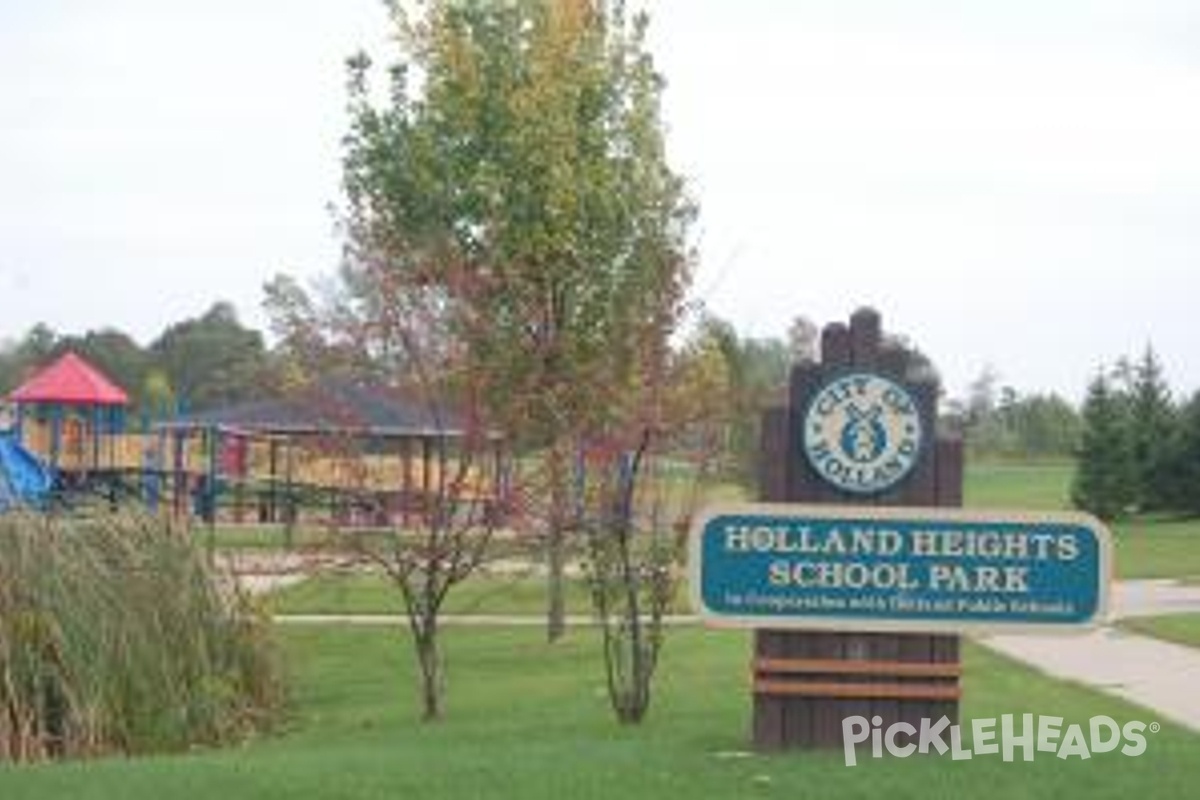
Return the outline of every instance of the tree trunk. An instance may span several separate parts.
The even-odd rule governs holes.
[[[548,478],[550,485],[551,503],[547,528],[547,640],[552,643],[562,638],[566,632],[565,579],[567,550],[566,531],[567,506],[569,501],[568,480],[569,457],[562,442],[556,442],[549,453]]]
[[[650,687],[661,641],[662,595],[652,590],[647,599],[651,609],[648,618],[643,618],[642,592],[644,579],[634,551],[635,524],[633,502],[644,455],[649,444],[649,432],[645,432],[639,447],[629,462],[620,482],[609,529],[598,532],[605,539],[592,548],[593,568],[607,590],[615,587],[621,593],[616,616],[607,605],[601,610],[605,639],[605,653],[610,699],[621,724],[639,724],[649,709],[651,693]],[[651,563],[653,577],[658,565]]]
[[[422,712],[421,718],[423,722],[433,722],[441,719],[444,712],[444,677],[438,635],[438,626],[436,616],[421,621],[414,631],[416,651],[419,669],[420,693]]]
[[[557,521],[553,520],[548,531],[547,550],[547,640],[552,643],[562,638],[566,633],[565,584],[565,571],[566,553],[565,532]]]

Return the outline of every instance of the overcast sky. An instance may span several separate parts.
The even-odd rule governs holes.
[[[1153,344],[1178,390],[1200,389],[1200,4],[1187,0],[932,1],[670,0],[650,3],[654,51],[668,82],[665,109],[672,158],[701,206],[696,297],[748,335],[781,335],[798,313],[821,323],[845,318],[860,303],[879,308],[889,329],[909,335],[941,367],[949,393],[958,394],[988,364],[1023,391],[1056,390],[1075,400],[1100,364]],[[305,278],[332,270],[339,251],[328,206],[339,201],[339,138],[344,130],[343,58],[360,46],[379,51],[386,33],[383,8],[376,0],[44,0],[38,3],[0,2],[0,339],[17,337],[38,320],[67,333],[112,324],[146,341],[171,321],[200,313],[217,299],[231,299],[249,324],[265,325],[260,308],[262,282],[281,269]]]

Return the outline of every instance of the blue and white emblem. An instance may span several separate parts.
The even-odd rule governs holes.
[[[920,456],[924,432],[920,412],[910,393],[898,383],[881,375],[867,372],[856,372],[838,376],[821,387],[813,398],[804,417],[803,448],[808,461],[822,478],[843,491],[866,495],[885,491],[904,479],[915,466]]]

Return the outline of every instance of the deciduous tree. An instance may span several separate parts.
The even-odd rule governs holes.
[[[150,351],[154,361],[166,374],[175,393],[189,409],[196,410],[235,402],[253,397],[259,392],[266,364],[265,346],[261,334],[242,325],[232,305],[226,302],[218,302],[198,318],[188,319],[171,325],[151,344]]]
[[[330,358],[336,363],[335,378],[370,390],[374,403],[402,399],[418,417],[423,434],[419,463],[407,463],[394,490],[347,491],[358,503],[377,503],[372,510],[380,525],[343,532],[359,559],[384,573],[401,598],[417,667],[421,719],[436,722],[445,714],[446,673],[441,634],[442,609],[448,595],[483,563],[498,523],[514,510],[501,473],[508,470],[498,426],[492,424],[485,399],[498,372],[480,369],[456,343],[456,330],[471,323],[458,315],[462,306],[446,307],[432,300],[422,282],[392,282],[379,273],[370,276],[380,290],[367,301],[349,291],[313,302],[298,285],[277,278],[270,286],[286,287],[290,302],[266,304],[276,331],[289,346],[288,357],[302,385],[328,381]],[[338,459],[348,475],[366,475],[372,444],[378,449],[380,441],[367,434],[372,422],[332,398],[330,408],[317,410],[335,422],[316,445],[324,456]],[[378,261],[360,265],[362,276],[381,268]]]
[[[513,2],[434,2],[417,18],[390,4],[401,49],[385,104],[374,103],[368,82],[369,62],[362,56],[351,61],[350,124],[344,170],[349,204],[346,227],[352,244],[342,279],[367,317],[387,315],[377,300],[392,283],[422,289],[429,304],[455,313],[455,342],[478,368],[505,379],[488,387],[488,403],[514,440],[545,461],[549,485],[545,535],[549,566],[548,633],[553,640],[563,631],[563,578],[570,518],[570,474],[580,443],[607,425],[620,403],[621,390],[636,380],[641,351],[666,348],[689,276],[686,231],[694,212],[679,178],[667,164],[658,103],[663,84],[646,47],[646,15],[629,16],[620,0],[517,0]],[[598,401],[597,388],[610,390]]]

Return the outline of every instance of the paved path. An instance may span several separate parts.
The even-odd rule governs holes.
[[[1157,615],[1186,612],[1200,612],[1200,584],[1186,584],[1170,579],[1115,581],[1111,597],[1112,613],[1117,618]]]
[[[405,616],[374,614],[369,615],[290,614],[274,616],[276,622],[289,625],[326,624],[357,626],[394,626],[407,624]],[[448,626],[514,627],[544,627],[547,619],[541,615],[442,614],[439,623]],[[666,625],[674,626],[698,624],[699,617],[692,615],[669,615],[663,618]],[[594,617],[586,615],[568,615],[565,620],[568,627],[586,627],[598,624]]]
[[[1084,634],[1068,635],[998,635],[979,638],[983,645],[1029,664],[1050,675],[1078,682],[1146,707],[1149,714],[1170,720],[1200,732],[1200,650],[1113,628],[1105,627]],[[1149,717],[1141,720],[1148,723],[1159,720]]]
[[[981,644],[1024,662],[1050,675],[1078,682],[1141,705],[1160,716],[1200,732],[1200,650],[1111,627],[1103,627],[1086,633],[1058,635],[998,635],[978,637]],[[1200,586],[1182,584],[1168,579],[1115,582],[1111,598],[1111,609],[1114,619],[1200,611]]]

